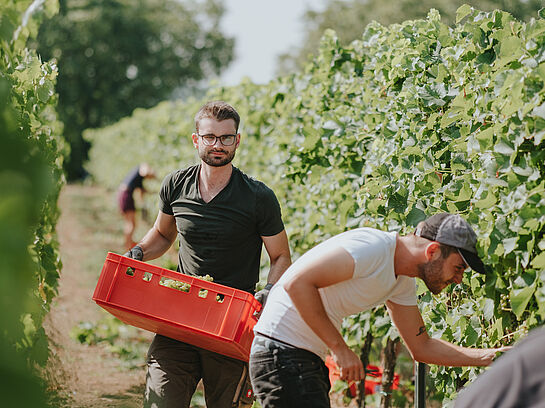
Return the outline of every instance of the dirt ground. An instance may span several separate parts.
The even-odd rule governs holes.
[[[122,251],[121,219],[115,210],[115,196],[99,188],[79,185],[68,185],[62,191],[59,204],[62,212],[58,225],[58,233],[63,267],[59,287],[59,294],[53,304],[44,326],[50,340],[51,356],[45,373],[52,391],[56,394],[58,407],[84,408],[93,407],[120,407],[129,408],[142,406],[142,399],[145,370],[143,365],[138,369],[125,368],[112,354],[105,344],[91,345],[81,344],[69,336],[70,331],[82,321],[96,322],[104,317],[104,312],[92,300],[92,295],[108,250],[118,253]],[[142,336],[151,338],[151,334],[142,331]]]
[[[52,405],[61,408],[134,408],[142,406],[145,377],[145,350],[137,360],[136,366],[124,364],[104,342],[94,345],[81,344],[69,335],[80,322],[97,322],[109,315],[92,301],[92,295],[108,251],[123,253],[122,220],[117,211],[115,194],[98,187],[82,185],[66,185],[61,193],[59,204],[62,212],[57,228],[63,265],[59,286],[59,293],[53,303],[44,325],[50,342],[51,356],[43,373],[53,397]],[[151,341],[152,333],[133,328],[146,346]],[[134,238],[141,238],[149,226],[140,220]],[[332,396],[332,407],[342,407],[339,396]],[[202,407],[202,398],[192,406]],[[355,407],[354,400],[350,406]]]

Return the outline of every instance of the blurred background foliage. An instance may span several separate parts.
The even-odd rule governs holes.
[[[164,100],[184,98],[190,95],[202,96],[213,78],[218,78],[234,59],[234,39],[224,34],[219,27],[226,10],[219,0],[186,1],[166,0],[60,0],[60,12],[42,25],[37,39],[31,44],[45,60],[54,59],[59,67],[57,90],[59,97],[58,114],[64,125],[64,136],[72,149],[64,164],[69,181],[87,177],[85,166],[90,145],[82,137],[83,129],[104,127],[130,115],[135,108],[149,108]],[[335,30],[342,46],[361,38],[365,26],[373,20],[386,25],[426,16],[431,7],[440,11],[443,22],[450,25],[454,22],[456,8],[469,1],[459,0],[402,0],[394,2],[384,2],[377,0],[328,0],[322,11],[308,10],[304,18],[304,40],[301,45],[279,56],[277,63],[277,74],[283,75],[299,72],[316,56],[320,39],[327,28]],[[481,10],[501,9],[510,12],[515,18],[525,21],[537,16],[542,0],[475,0],[468,3]]]
[[[225,8],[219,0],[207,0],[202,2],[166,0],[60,0],[60,10],[58,14],[43,23],[33,45],[44,60],[54,59],[60,68],[56,88],[59,97],[58,114],[64,125],[64,136],[72,148],[65,165],[69,180],[82,178],[86,175],[83,165],[87,157],[88,145],[82,139],[82,130],[89,128],[103,127],[131,114],[136,107],[149,108],[164,100],[182,96],[206,87],[208,80],[215,77],[228,66],[233,58],[234,40],[222,34],[218,27]]]

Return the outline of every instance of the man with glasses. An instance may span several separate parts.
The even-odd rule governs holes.
[[[213,101],[204,105],[195,116],[196,131],[191,138],[201,160],[199,164],[169,174],[163,181],[160,193],[161,207],[154,225],[138,245],[132,248],[126,255],[144,261],[154,259],[165,253],[178,236],[180,242],[178,267],[181,272],[191,275],[211,276],[214,282],[253,293],[259,278],[260,257],[263,243],[270,259],[270,268],[266,287],[254,295],[264,304],[269,290],[291,263],[288,241],[281,217],[280,206],[273,191],[264,184],[246,175],[231,164],[241,137],[238,129],[240,118],[235,109],[223,101]],[[145,407],[188,407],[198,382],[203,379],[207,407],[222,408],[251,406],[253,399],[249,378],[247,363],[156,334],[148,352],[145,403]]]
[[[464,273],[470,267],[481,274],[487,272],[475,249],[476,236],[470,225],[459,215],[442,213],[433,216],[418,225],[415,233],[403,236],[370,228],[360,228],[342,233],[323,242],[306,253],[293,263],[273,287],[261,316],[254,329],[255,335],[250,355],[250,373],[255,393],[263,408],[313,407],[320,408],[331,406],[328,394],[330,387],[328,372],[324,360],[329,349],[340,370],[341,378],[348,381],[358,381],[364,378],[364,369],[361,360],[346,344],[339,330],[343,318],[385,303],[391,318],[414,359],[425,363],[455,366],[488,366],[498,352],[509,348],[487,349],[465,348],[429,336],[416,303],[415,277],[421,279],[432,293],[437,294],[450,284],[460,284]]]

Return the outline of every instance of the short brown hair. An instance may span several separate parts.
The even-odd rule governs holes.
[[[439,243],[440,250],[441,256],[444,259],[448,258],[452,253],[459,252],[458,249],[452,246]]]
[[[198,133],[199,127],[199,121],[204,118],[211,118],[220,121],[231,119],[234,120],[235,124],[236,132],[238,132],[238,128],[240,123],[240,117],[238,113],[232,106],[227,103],[223,101],[210,101],[203,105],[200,109],[195,116],[195,126]]]
[[[448,258],[452,253],[459,252],[457,248],[450,245],[443,244],[438,242],[440,250],[441,257],[444,259]],[[425,221],[421,221],[417,226],[417,230],[423,228],[425,224]],[[427,238],[423,237],[426,239],[431,240],[430,238]],[[416,231],[414,235],[417,235]]]

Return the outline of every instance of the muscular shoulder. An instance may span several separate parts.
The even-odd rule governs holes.
[[[391,259],[395,246],[395,233],[381,231],[376,229],[363,227],[347,231],[336,236],[331,239],[332,243],[341,246],[351,254],[357,264],[364,264],[366,269],[373,269],[382,264],[386,261]]]
[[[198,165],[194,165],[186,168],[177,170],[172,172],[166,176],[163,182],[164,185],[168,184],[175,187],[179,185],[189,179],[193,176],[198,172]]]
[[[160,196],[163,202],[170,205],[182,191],[189,193],[195,190],[193,179],[194,181],[198,170],[198,166],[192,166],[187,168],[174,171],[166,176],[163,180],[160,192]],[[165,207],[163,211],[170,215],[170,210]]]
[[[235,172],[235,176],[239,178],[242,187],[247,188],[251,193],[255,194],[258,198],[269,197],[274,197],[275,195],[272,189],[270,188],[264,183],[246,174],[239,169],[233,166],[233,171]]]

